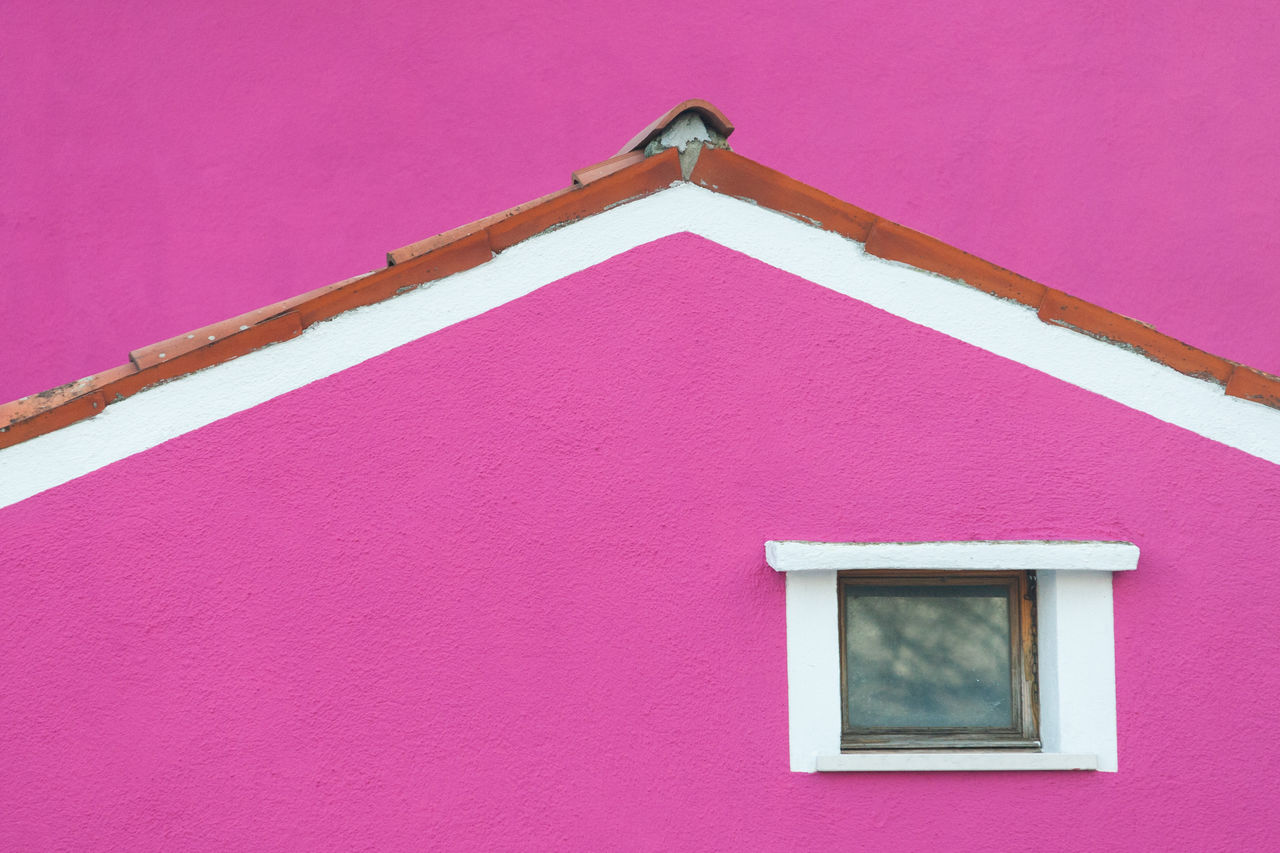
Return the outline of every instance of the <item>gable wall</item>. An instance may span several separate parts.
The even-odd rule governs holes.
[[[93,839],[113,847],[187,846],[410,847],[483,838],[498,845],[585,846],[620,837],[652,846],[811,845],[857,839],[871,849],[986,847],[997,830],[1011,846],[1139,847],[1154,834],[1207,846],[1227,827],[1244,840],[1267,823],[1277,752],[1258,742],[1257,720],[1273,720],[1280,680],[1269,671],[1280,526],[1280,469],[683,234],[648,245],[486,314],[0,511],[0,552],[9,555],[1,593],[10,606],[0,650],[0,746],[14,768],[0,782],[0,840],[47,846]],[[838,540],[1073,538],[1134,540],[1144,551],[1138,572],[1115,579],[1120,774],[805,775],[788,773],[783,580],[763,565],[768,538]]]

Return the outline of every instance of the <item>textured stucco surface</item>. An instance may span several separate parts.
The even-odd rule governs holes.
[[[1057,3],[998,0],[889,4],[862,0],[611,4],[538,0],[454,4],[377,0],[349,6],[226,2],[203,8],[132,0],[6,0],[0,38],[0,197],[0,403],[124,363],[128,351],[382,265],[382,253],[565,186],[571,171],[606,158],[652,119],[686,97],[708,97],[736,123],[735,150],[842,198],[1222,355],[1280,374],[1280,289],[1272,285],[1280,260],[1280,171],[1273,165],[1280,91],[1274,84],[1280,6],[1271,2]]]
[[[0,511],[0,755],[0,848],[111,849],[733,848],[992,849],[1109,849],[1263,847],[1274,833],[1280,751],[1272,743],[1280,692],[1274,659],[1280,540],[1280,468],[847,299],[692,236],[678,235],[635,250],[497,309]],[[873,541],[1043,538],[1132,540],[1143,549],[1139,570],[1115,578],[1120,773],[810,775],[788,773],[783,579],[764,565],[763,542],[772,538]]]

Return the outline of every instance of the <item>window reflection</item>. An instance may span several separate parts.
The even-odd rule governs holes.
[[[1011,687],[1009,587],[1001,585],[973,585],[963,586],[849,585],[845,587],[844,615],[848,726],[855,727],[1005,727],[1014,725]]]

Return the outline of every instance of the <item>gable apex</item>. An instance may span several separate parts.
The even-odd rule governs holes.
[[[630,152],[643,151],[653,142],[674,128],[679,119],[696,120],[705,135],[707,141],[722,144],[734,131],[734,126],[721,111],[708,101],[700,99],[689,99],[678,104],[652,122],[625,144],[619,152],[619,156]],[[664,143],[663,147],[675,147],[675,143]],[[682,132],[677,130],[676,137]]]

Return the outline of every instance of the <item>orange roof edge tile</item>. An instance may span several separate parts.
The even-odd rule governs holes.
[[[32,395],[11,402],[0,406],[0,430],[4,430],[30,419],[50,409],[58,407],[78,398],[92,393],[122,377],[137,371],[136,365],[129,363]]]
[[[647,157],[640,150],[683,112],[695,109],[709,126],[726,137],[734,128],[712,104],[697,99],[682,102],[636,136],[620,154],[574,172],[573,185],[389,253],[387,268],[344,280],[131,352],[127,364],[0,406],[0,449],[96,415],[108,405],[147,388],[294,337],[309,326],[352,309],[384,300],[426,283],[483,264],[503,250],[531,237],[683,181],[679,152],[672,148]],[[1036,311],[1040,319],[1131,350],[1185,374],[1223,386],[1226,394],[1280,410],[1280,378],[1198,350],[1139,322],[1045,286],[919,232],[881,218],[721,147],[704,147],[688,179],[693,184],[754,203],[862,243],[869,254],[938,274]]]
[[[834,231],[858,242],[866,242],[868,233],[878,217],[870,213],[733,152],[715,148],[703,148],[689,178],[690,182],[729,196],[747,199],[760,205],[828,230]]]
[[[1048,323],[1067,327],[1132,350],[1185,374],[1225,386],[1232,372],[1232,365],[1228,361],[1195,348],[1157,331],[1153,327],[1056,290],[1049,289],[1046,293],[1038,312],[1040,319]]]
[[[572,172],[572,180],[575,185],[585,185],[615,172],[644,160],[646,155],[641,151],[627,151],[597,163]]]
[[[878,220],[872,227],[866,241],[866,251],[870,254],[937,273],[962,282],[995,296],[1020,303],[1034,309],[1039,307],[1047,290],[1043,285],[951,246],[935,238],[886,220]]]
[[[1226,394],[1280,409],[1280,377],[1235,363],[1225,389]]]
[[[297,312],[287,311],[257,322],[251,326],[169,357],[167,351],[164,359],[144,360],[145,368],[131,362],[51,391],[27,397],[0,407],[0,448],[8,447],[96,415],[109,405],[155,385],[246,354],[267,345],[294,337],[303,330]]]
[[[676,149],[668,149],[559,195],[541,204],[522,210],[517,214],[503,218],[487,227],[493,250],[499,252],[537,234],[601,212],[619,204],[659,191],[683,180],[679,155]]]
[[[387,261],[389,266],[403,263],[418,256],[435,250],[460,239],[485,230],[490,226],[502,220],[549,201],[574,190],[574,185],[557,190],[535,199],[430,237],[387,253]]]

